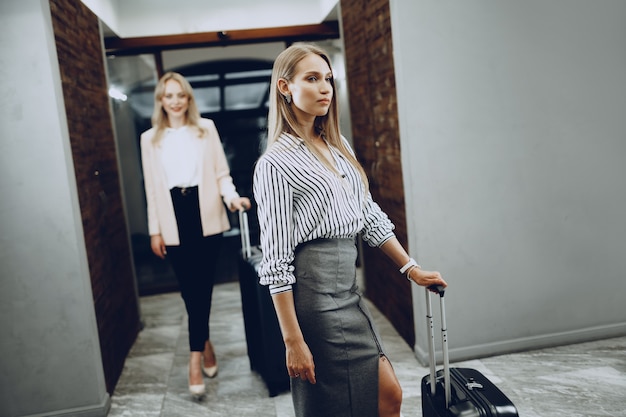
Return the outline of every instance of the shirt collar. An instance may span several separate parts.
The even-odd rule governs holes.
[[[280,137],[282,141],[283,141],[287,144],[291,144],[295,145],[304,144],[304,140],[302,138],[298,137],[286,132],[283,132]]]

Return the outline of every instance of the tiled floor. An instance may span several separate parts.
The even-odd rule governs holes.
[[[215,346],[220,368],[218,376],[214,379],[205,379],[208,393],[202,401],[193,400],[187,389],[187,372],[188,350],[185,311],[179,293],[173,293],[141,297],[141,307],[145,329],[141,332],[126,361],[124,369],[112,398],[110,417],[193,417],[197,416],[262,417],[293,417],[293,411],[289,392],[270,398],[262,379],[249,368],[238,283],[222,283],[215,287],[211,324],[212,340]],[[626,337],[618,338],[464,362],[453,365],[472,367],[482,371],[508,395],[518,408],[521,417],[565,417],[626,416]],[[429,371],[418,364],[411,350],[379,312],[370,305],[390,358],[393,363],[404,391],[403,416],[422,416],[419,380]]]

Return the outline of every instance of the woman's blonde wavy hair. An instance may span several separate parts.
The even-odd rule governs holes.
[[[270,89],[268,121],[268,138],[267,149],[269,150],[272,144],[276,142],[282,133],[288,133],[301,138],[313,154],[326,166],[332,171],[340,175],[336,168],[311,142],[303,132],[292,109],[293,103],[288,104],[278,87],[278,80],[283,79],[290,83],[295,76],[297,64],[304,58],[310,54],[315,54],[319,56],[332,68],[327,52],[315,45],[298,43],[292,45],[279,54],[274,63],[272,73]],[[339,111],[336,94],[333,95],[327,115],[316,117],[315,122],[316,133],[323,135],[327,142],[338,150],[359,172],[367,191],[368,181],[364,169],[342,139],[339,126]],[[330,79],[334,94],[335,90],[334,79]]]
[[[155,88],[154,97],[154,111],[151,119],[152,125],[156,130],[155,134],[153,138],[153,143],[159,144],[165,129],[169,127],[168,118],[167,114],[163,108],[161,100],[165,92],[165,85],[167,81],[172,80],[177,81],[188,98],[188,108],[186,112],[186,124],[191,127],[197,130],[199,139],[207,133],[207,129],[200,126],[199,122],[201,118],[190,83],[180,74],[175,72],[166,72],[159,80]]]

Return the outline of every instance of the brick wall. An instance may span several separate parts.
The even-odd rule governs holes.
[[[390,217],[396,227],[396,234],[400,242],[406,247],[407,237],[397,108],[389,4],[389,0],[341,0],[345,53],[353,130],[352,135],[356,152],[370,179],[370,188],[374,199]],[[363,259],[365,277],[366,295],[392,323],[409,345],[413,346],[415,340],[410,283],[397,272],[397,267],[379,250],[363,245],[364,254]]]
[[[105,377],[108,392],[112,393],[123,367],[124,361],[139,329],[139,315],[125,217],[123,211],[116,150],[108,97],[103,55],[97,17],[78,0],[51,0],[50,5],[63,89],[64,98],[84,232]]]

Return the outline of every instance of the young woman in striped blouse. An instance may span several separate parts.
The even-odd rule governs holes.
[[[399,416],[402,392],[394,372],[386,356],[370,315],[356,286],[355,264],[357,253],[356,238],[359,234],[369,245],[381,248],[411,280],[420,285],[447,285],[439,273],[422,270],[400,245],[393,232],[394,225],[371,197],[365,173],[338,127],[338,111],[330,60],[324,51],[313,45],[295,44],[281,53],[274,63],[270,95],[268,147],[256,165],[254,176],[254,194],[257,202],[263,257],[259,272],[260,283],[269,286],[286,348],[286,362],[291,381],[293,403],[297,417]]]

